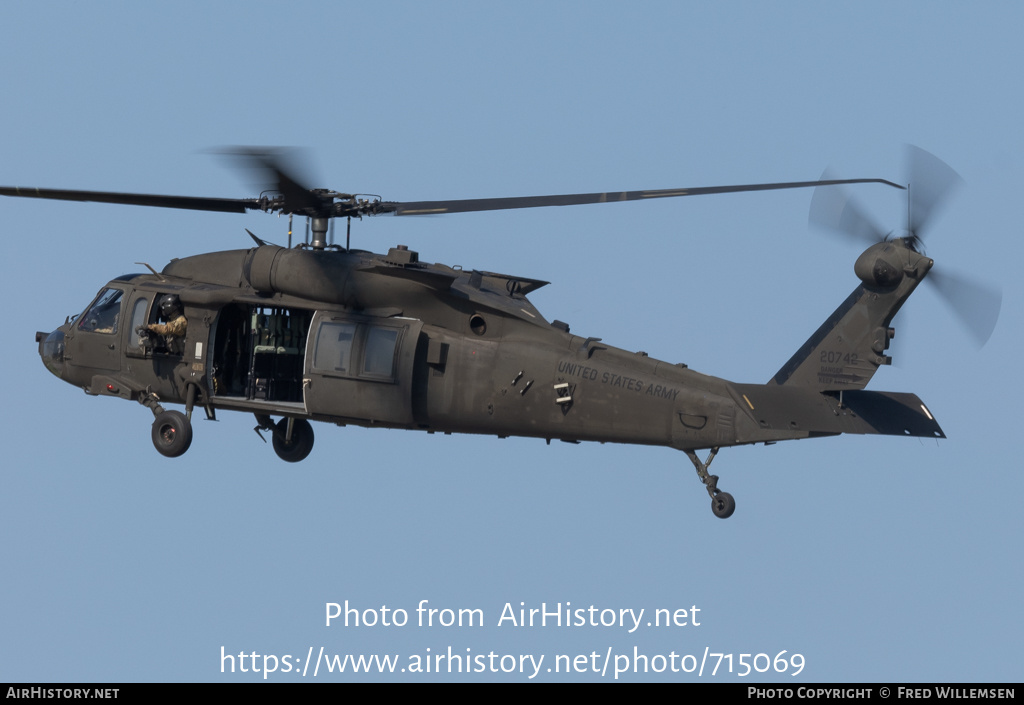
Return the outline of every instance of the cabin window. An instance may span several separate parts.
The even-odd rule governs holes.
[[[146,315],[149,302],[146,298],[140,298],[135,303],[133,309],[131,321],[131,328],[133,331],[146,324]]]
[[[351,358],[356,329],[356,324],[339,322],[323,322],[320,327],[313,359],[313,367],[320,370],[340,372],[349,372],[351,367]]]
[[[399,330],[391,328],[370,327],[367,334],[363,371],[367,376],[392,377],[395,352]]]
[[[126,353],[132,357],[146,357],[148,352],[146,345],[149,341],[149,337],[135,332],[141,327],[145,326],[147,322],[147,315],[150,302],[145,296],[138,296],[132,304],[129,324],[130,336],[126,344]]]
[[[320,372],[350,377],[390,380],[395,379],[395,361],[401,338],[401,328],[364,323],[346,322],[334,320],[320,322],[311,367]]]

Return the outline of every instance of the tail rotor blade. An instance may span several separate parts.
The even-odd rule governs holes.
[[[906,145],[906,168],[909,181],[909,218],[908,229],[919,238],[924,236],[928,222],[933,214],[949,197],[952,193],[964,180],[947,164],[933,155],[913,145]]]
[[[884,239],[885,233],[874,222],[840,186],[818,186],[814,191],[810,207],[809,222],[812,226],[835,232],[862,243],[873,244]],[[827,171],[822,174],[821,180],[829,180],[833,178]]]
[[[1000,291],[961,276],[934,269],[927,275],[927,281],[931,281],[941,297],[971,334],[980,348],[988,341],[997,323],[1001,309],[1002,295]]]

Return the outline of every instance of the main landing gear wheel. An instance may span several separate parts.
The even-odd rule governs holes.
[[[163,411],[156,416],[152,426],[152,441],[157,451],[167,457],[178,457],[185,453],[190,446],[192,439],[192,427],[190,421],[183,413],[176,411]]]
[[[272,445],[277,455],[286,462],[298,462],[306,458],[311,452],[314,442],[314,432],[310,423],[304,419],[295,419],[283,418],[275,425],[272,436]],[[290,441],[286,440],[288,436],[288,425],[290,420],[292,424]]]
[[[715,516],[724,519],[730,517],[735,510],[735,501],[732,495],[726,492],[720,492],[712,498],[712,510]]]

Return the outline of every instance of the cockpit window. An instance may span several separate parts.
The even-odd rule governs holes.
[[[79,330],[91,332],[111,334],[116,332],[123,294],[120,289],[108,288],[101,292],[85,313],[81,316],[77,326]]]

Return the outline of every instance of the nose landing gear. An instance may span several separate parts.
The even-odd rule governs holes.
[[[172,410],[159,413],[153,422],[151,435],[154,446],[158,452],[167,457],[178,457],[187,451],[192,441],[192,427],[190,421],[180,412]]]
[[[140,392],[137,399],[139,403],[151,410],[154,416],[154,420],[151,432],[151,439],[157,451],[166,457],[178,457],[182,455],[189,449],[193,437],[192,426],[189,417],[178,411],[166,410],[162,407],[158,395],[148,390]]]
[[[711,506],[713,513],[718,517],[724,519],[729,517],[735,512],[735,501],[732,495],[717,488],[718,475],[709,475],[707,469],[720,449],[716,447],[711,449],[710,453],[706,461],[701,461],[695,452],[691,450],[684,451],[694,465],[700,480],[705,486],[712,501]]]

